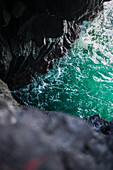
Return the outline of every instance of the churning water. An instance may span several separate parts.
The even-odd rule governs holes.
[[[69,53],[69,56],[66,56],[60,60],[58,64],[56,64],[54,70],[51,70],[46,74],[39,77],[35,78],[33,83],[23,88],[13,92],[13,94],[18,100],[26,105],[30,105],[41,109],[48,110],[62,111],[68,113],[72,115],[76,115],[80,117],[88,117],[95,114],[99,114],[102,117],[107,120],[113,119],[113,1],[104,4],[104,11],[101,12],[97,18],[92,21],[88,22],[85,21],[81,27],[80,39],[76,41]]]

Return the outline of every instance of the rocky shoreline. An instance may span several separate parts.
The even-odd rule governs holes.
[[[79,25],[85,20],[90,20],[97,16],[99,11],[103,10],[103,0],[99,0],[93,1],[89,0],[71,1],[67,0],[67,1],[62,0],[61,2],[57,0],[51,1],[53,0],[33,0],[32,2],[27,0],[13,0],[15,1],[0,0],[0,7],[1,8],[0,15],[0,52],[1,56],[0,63],[0,78],[8,84],[10,88],[17,88],[25,85],[32,82],[31,76],[34,76],[35,73],[42,74],[46,73],[53,68],[52,60],[61,58],[68,53],[68,49],[70,49],[77,38],[79,38],[79,34],[80,30]]]
[[[38,109],[34,109],[29,107],[19,106],[16,101],[14,101],[6,84],[5,85],[1,80],[0,85],[1,85],[0,92],[0,166],[1,170],[16,170],[20,169],[24,170],[30,170],[34,169],[39,170],[59,170],[86,170],[84,169],[93,170],[108,170],[106,169],[113,170],[113,165],[112,161],[113,159],[113,121],[109,122],[105,121],[97,115],[91,117],[87,119],[82,119],[65,114],[56,112],[44,111]]]
[[[36,170],[34,169],[42,170],[77,170],[113,170],[113,121],[109,122],[104,120],[97,115],[84,119],[77,118],[63,113],[44,111],[24,106],[21,106],[14,100],[8,87],[13,88],[17,88],[29,83],[32,82],[32,77],[36,72],[39,74],[43,74],[49,71],[49,69],[53,69],[52,59],[59,59],[68,53],[68,49],[70,49],[75,40],[79,37],[80,30],[79,25],[85,20],[90,20],[97,16],[98,12],[103,9],[103,0],[98,0],[94,1],[88,0],[81,0],[78,2],[74,0],[69,1],[49,0],[28,1],[26,0],[20,0],[11,1],[0,0],[0,52],[1,56],[0,61],[0,170]]]

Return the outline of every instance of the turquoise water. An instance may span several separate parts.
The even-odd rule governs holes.
[[[21,103],[42,109],[47,110],[63,111],[64,112],[81,117],[88,117],[95,114],[98,114],[102,117],[107,120],[113,120],[113,1],[104,4],[104,11],[101,12],[97,18],[92,21],[88,22],[85,21],[81,27],[81,31],[79,40],[77,40],[73,46],[72,50],[69,51],[69,56],[66,56],[59,61],[54,67],[54,70],[51,70],[46,74],[39,77],[33,78],[34,80],[33,84],[31,84],[23,88],[13,92],[13,94]]]

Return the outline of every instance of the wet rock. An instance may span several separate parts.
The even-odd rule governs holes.
[[[54,0],[54,2],[51,0],[37,0],[39,1],[33,0],[34,1],[26,0],[16,0],[12,1],[12,0],[7,1],[3,0],[0,3],[0,52],[1,56],[0,61],[0,78],[6,82],[12,88],[17,88],[32,82],[31,77],[34,76],[35,72],[39,73],[48,73],[49,69],[53,68],[52,63],[52,59],[61,57],[67,54],[68,49],[70,49],[75,40],[79,37],[80,28],[76,25],[86,19],[89,20],[93,18],[97,15],[98,11],[102,10],[103,6],[103,0],[90,1],[92,0],[81,0],[79,1],[71,0],[64,1]],[[45,56],[51,56],[51,61],[45,62]]]
[[[66,34],[65,35],[63,41],[63,46],[67,48],[65,49],[71,49],[72,48],[72,44],[70,39],[68,38]]]
[[[113,164],[112,162],[113,158],[113,122],[106,122],[97,115],[90,118],[85,121],[62,113],[42,111],[37,109],[31,109],[28,107],[19,107],[18,103],[13,99],[7,85],[0,80],[0,170],[22,169],[29,170],[27,169],[52,170],[84,170],[82,169],[95,170],[105,169],[113,170]],[[0,77],[8,83],[11,87],[16,88],[32,82],[32,76],[37,72],[41,74],[48,72],[48,69],[53,68],[52,59],[63,57],[63,55],[67,54],[69,48],[71,48],[72,44],[79,36],[80,29],[77,23],[81,22],[86,19],[89,20],[95,17],[99,11],[103,9],[103,0],[90,1],[83,0],[77,1],[73,0],[69,1],[60,0],[51,1],[53,0],[23,0],[19,1],[17,0],[11,1],[0,0]]]
[[[102,133],[108,135],[106,134],[111,134],[113,131],[113,121],[110,122],[106,121],[98,115],[94,115],[94,116],[89,117],[91,118],[86,118],[86,120],[93,128],[95,130]]]

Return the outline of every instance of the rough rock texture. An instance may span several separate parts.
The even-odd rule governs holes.
[[[12,97],[7,85],[0,80],[0,169],[3,170],[102,170],[113,170],[113,121],[109,122],[103,120],[97,115],[91,117],[91,118],[84,120],[67,115],[62,113],[42,111],[36,109],[24,108],[20,108],[16,101]],[[4,80],[11,86],[15,87],[24,85],[32,81],[30,76],[36,72],[41,73],[46,73],[48,70],[53,68],[52,59],[56,58],[58,59],[67,53],[67,50],[71,48],[72,44],[78,36],[79,32],[80,32],[79,23],[86,19],[89,20],[95,17],[99,11],[103,9],[103,0],[55,0],[13,0],[0,0],[0,77]]]
[[[97,115],[91,117],[87,119],[82,119],[71,116],[61,113],[56,112],[42,111],[38,109],[32,109],[29,107],[19,107],[12,97],[7,85],[0,80],[0,169],[3,170],[56,170],[102,170],[113,170],[113,122],[107,122],[102,119]]]
[[[106,134],[110,134],[113,133],[113,120],[109,122],[104,120],[103,118],[99,117],[99,115],[94,115],[89,118],[86,118],[86,120],[93,128],[95,130],[102,133],[108,135]]]
[[[80,29],[78,24],[85,20],[89,20],[95,17],[99,11],[103,9],[103,0],[94,0],[96,1],[88,0],[31,0],[33,1],[27,0],[8,0],[0,0],[0,78],[7,82],[9,86],[15,88],[32,82],[31,76],[37,72],[42,74],[48,72],[48,70],[53,68],[52,59],[59,58],[65,55],[72,46],[72,44],[79,36]]]
[[[84,121],[78,118],[73,117],[62,113],[50,112],[45,112],[33,109],[28,110],[13,114],[11,112],[8,108],[4,107],[5,106],[2,101],[2,110],[0,106],[0,166],[1,170],[16,170],[20,169],[31,170],[77,170],[109,170],[113,170],[113,147],[112,149],[113,144],[112,135],[106,136],[96,132]],[[6,101],[3,102],[6,104]],[[1,107],[1,100],[0,105]]]
[[[11,104],[11,108],[13,105],[17,110],[20,106],[14,98],[12,97],[11,92],[8,87],[6,83],[4,83],[1,79],[0,82],[0,100],[6,100],[7,101],[6,104],[8,102],[10,106]]]

